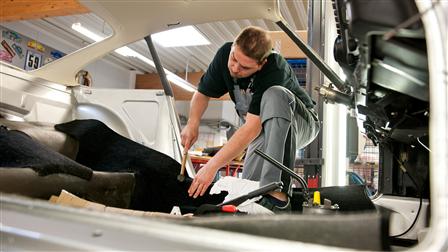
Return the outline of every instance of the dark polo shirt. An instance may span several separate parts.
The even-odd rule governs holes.
[[[204,75],[202,76],[198,88],[199,92],[209,97],[218,98],[227,93],[229,93],[232,100],[235,102],[235,98],[233,93],[234,85],[238,84],[241,90],[245,90],[249,88],[253,94],[251,103],[250,103],[248,112],[256,115],[260,115],[260,105],[263,93],[269,88],[276,85],[283,86],[289,90],[304,103],[306,107],[311,108],[314,106],[313,101],[306,92],[299,84],[294,72],[285,59],[279,53],[272,53],[267,59],[267,61],[260,71],[249,77],[235,80],[231,76],[227,64],[232,44],[231,42],[227,42],[219,49]]]

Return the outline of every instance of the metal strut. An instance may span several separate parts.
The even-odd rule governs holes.
[[[309,198],[309,191],[308,186],[306,181],[289,168],[285,166],[265,153],[258,149],[255,149],[255,153],[259,155],[279,169],[287,173],[292,177],[296,179],[302,186],[303,190],[303,194],[306,200],[307,199]]]
[[[172,88],[168,81],[167,77],[159,57],[158,56],[157,51],[156,51],[150,35],[149,35],[144,38],[148,46],[157,71],[161,81],[165,94],[168,96],[174,97]]]
[[[339,78],[339,77],[314,51],[313,49],[308,46],[305,42],[301,40],[299,36],[294,32],[282,21],[275,22],[290,38],[304,53],[322,72],[336,87],[339,90],[344,93],[349,94],[352,92],[349,86],[345,84],[343,80]]]

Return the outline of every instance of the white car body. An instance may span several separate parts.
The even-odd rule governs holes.
[[[75,80],[76,73],[91,62],[116,49],[154,33],[164,30],[171,24],[191,25],[208,22],[249,18],[263,18],[275,22],[283,20],[279,11],[278,1],[224,1],[220,0],[198,1],[139,1],[133,4],[122,1],[103,1],[81,0],[80,2],[107,22],[114,32],[111,36],[48,64],[37,70],[28,72],[0,63],[0,99],[1,109],[11,115],[26,121],[57,123],[78,119],[96,118],[102,121],[119,133],[137,142],[164,153],[181,162],[181,153],[179,124],[172,98],[164,95],[163,90],[124,90],[98,89],[78,86]],[[5,251],[28,250],[217,250],[240,251],[253,250],[274,251],[293,250],[297,251],[348,250],[347,248],[325,246],[302,242],[256,236],[213,229],[180,225],[173,222],[94,212],[87,210],[58,206],[46,202],[0,193],[1,210],[0,224],[1,246]],[[430,80],[430,105],[431,109],[430,126],[430,210],[426,200],[416,228],[406,237],[419,240],[419,244],[409,249],[415,251],[448,251],[448,87],[448,46],[447,27],[448,2],[442,2],[422,16],[427,43]],[[394,209],[401,217],[392,218],[391,233],[397,233],[411,223],[419,202],[413,198],[410,204],[406,199],[378,195],[374,203]],[[421,12],[431,7],[432,1],[415,1]],[[426,211],[430,211],[430,222],[426,225],[423,220]],[[192,177],[195,173],[189,163],[188,172]]]

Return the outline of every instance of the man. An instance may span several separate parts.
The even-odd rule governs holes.
[[[310,97],[299,85],[294,72],[282,56],[272,50],[272,41],[266,31],[257,27],[246,27],[237,37],[233,43],[226,43],[218,51],[199,84],[197,92],[193,95],[188,122],[181,134],[183,145],[187,151],[198,138],[198,131],[200,120],[208,104],[210,97],[217,98],[228,93],[235,104],[237,112],[244,123],[234,134],[218,153],[202,168],[198,172],[188,191],[189,195],[195,198],[203,195],[213,180],[218,170],[249,146],[243,166],[243,178],[260,182],[260,187],[273,182],[284,181],[284,187],[283,191],[275,191],[271,192],[260,200],[259,204],[275,212],[290,209],[289,199],[291,187],[290,177],[277,168],[254,153],[254,149],[259,149],[292,169],[294,165],[296,148],[302,148],[311,142],[319,132],[319,125],[317,117],[312,109],[314,105]]]

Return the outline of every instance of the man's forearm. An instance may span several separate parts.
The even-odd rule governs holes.
[[[193,96],[190,109],[189,118],[187,124],[184,128],[181,133],[181,143],[184,147],[184,152],[190,149],[190,148],[196,141],[198,137],[199,133],[199,127],[201,118],[208,105],[209,97],[206,96],[196,91]]]
[[[261,123],[259,123],[259,118],[257,117],[255,122],[251,123],[247,123],[237,130],[232,137],[223,147],[206,165],[210,167],[216,171],[227,164],[235,157],[239,154],[258,136],[261,130]]]
[[[189,124],[196,125],[194,126],[198,127],[202,116],[206,109],[210,98],[204,95],[197,91],[196,91],[193,96],[191,101],[190,108],[188,123]]]

